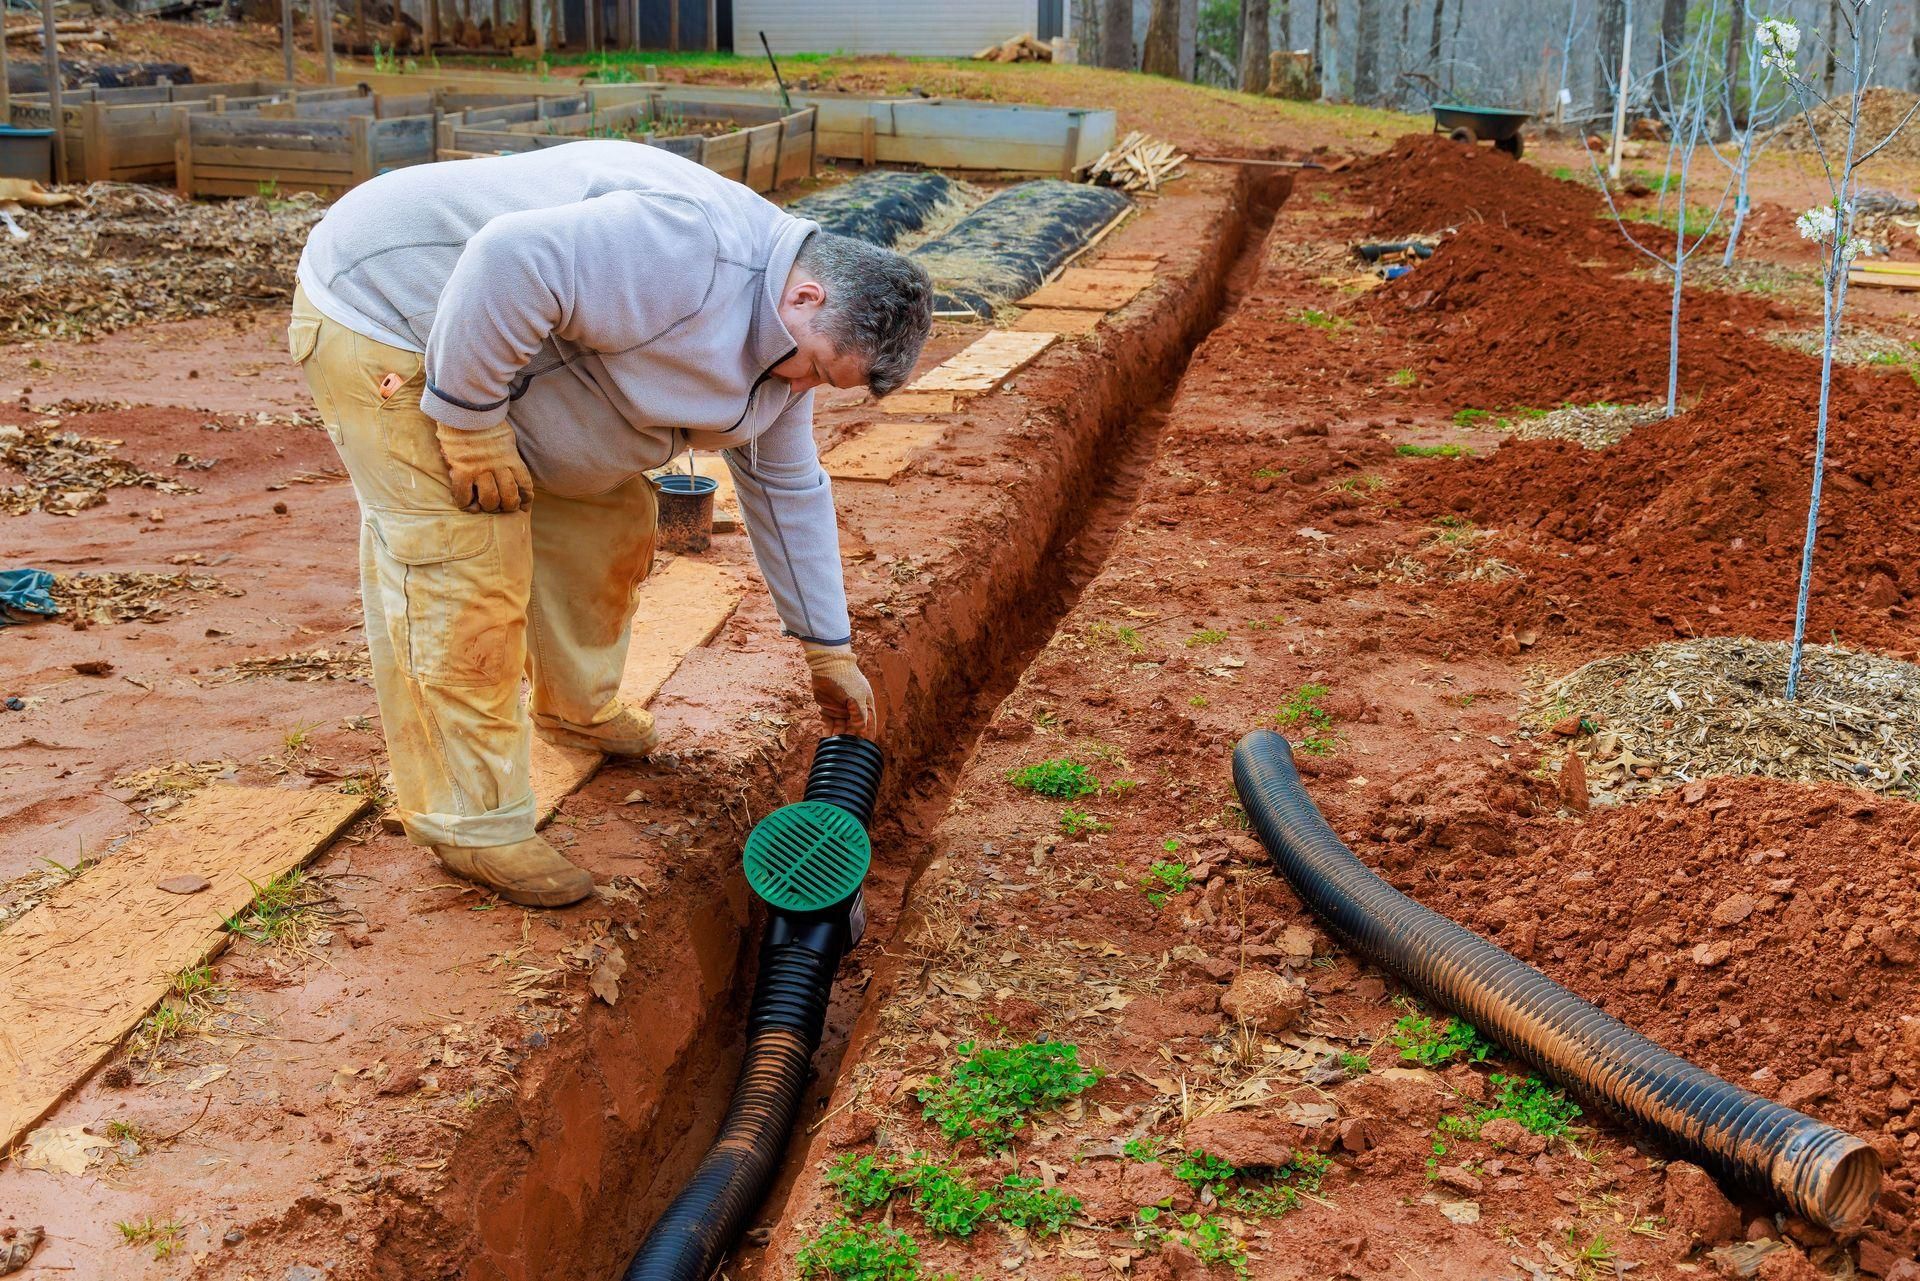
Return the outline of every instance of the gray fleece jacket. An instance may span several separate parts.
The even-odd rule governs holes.
[[[759,565],[787,630],[803,639],[837,645],[850,637],[832,494],[812,437],[812,392],[797,396],[770,370],[797,346],[777,314],[777,301],[803,242],[818,225],[789,215],[744,186],[658,148],[619,141],[586,141],[511,156],[416,166],[384,174],[344,195],[312,231],[298,265],[299,280],[319,311],[357,333],[425,356],[424,411],[438,422],[473,430],[509,421],[539,490],[570,497],[604,492],[690,448],[725,450]]]

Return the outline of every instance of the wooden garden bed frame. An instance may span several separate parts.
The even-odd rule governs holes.
[[[176,189],[189,196],[238,196],[311,192],[333,198],[383,171],[435,160],[435,94],[379,95],[358,93],[351,98],[282,104],[243,115],[180,112],[175,119]]]
[[[820,93],[793,93],[790,98],[795,107],[810,106],[817,110],[816,153],[820,159],[915,165],[942,169],[1067,176],[1096,159],[1116,141],[1116,116],[1112,110],[995,103],[935,98],[892,98]],[[687,103],[779,105],[778,95],[769,91],[693,85],[675,87],[671,96]],[[592,86],[588,91],[595,107],[603,109],[659,91],[652,85]]]
[[[632,136],[686,157],[763,194],[812,173],[816,162],[816,113],[811,107],[784,114],[777,104],[719,103],[685,96],[681,91],[651,87],[643,94],[623,93],[620,101],[601,104],[596,89],[581,99],[557,98],[520,106],[467,111],[458,119],[443,119],[439,131],[439,155],[445,159],[511,154],[612,134],[628,137],[628,131],[664,116],[677,116],[689,122],[732,121],[747,126],[724,134],[657,137],[638,132]]]
[[[239,82],[104,89],[92,87],[63,90],[60,137],[66,150],[67,171],[74,181],[170,182],[175,178],[177,118],[180,113],[241,114],[295,101],[314,102],[350,97],[361,92],[354,86],[300,88],[280,81]],[[46,94],[27,94],[11,99],[10,124],[25,128],[51,128],[51,108]]]

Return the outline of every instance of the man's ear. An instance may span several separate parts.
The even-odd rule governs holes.
[[[826,296],[824,288],[818,281],[807,279],[790,285],[787,290],[785,301],[791,306],[818,306],[825,302]]]

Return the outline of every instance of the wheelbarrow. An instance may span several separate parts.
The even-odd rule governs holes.
[[[1472,144],[1482,141],[1491,141],[1497,149],[1516,159],[1521,157],[1523,150],[1522,127],[1531,117],[1531,113],[1451,104],[1433,104],[1431,108],[1435,121],[1435,132],[1447,132],[1453,141]]]

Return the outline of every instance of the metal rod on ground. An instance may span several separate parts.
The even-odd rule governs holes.
[[[1630,9],[1624,24],[1625,28],[1621,54],[1618,91],[1615,108],[1610,155],[1609,177],[1617,181],[1620,176],[1629,86],[1630,57],[1633,25]]]
[[[282,0],[282,36],[284,77],[290,87],[296,79],[293,27],[293,7],[292,0]]]
[[[68,177],[62,97],[62,83],[56,34],[55,0],[43,0],[43,30],[45,62],[49,96],[50,118],[53,134],[54,175],[57,183],[64,183]]]
[[[763,29],[759,36],[778,86],[783,106],[783,111],[790,114],[792,110],[791,100]]]

